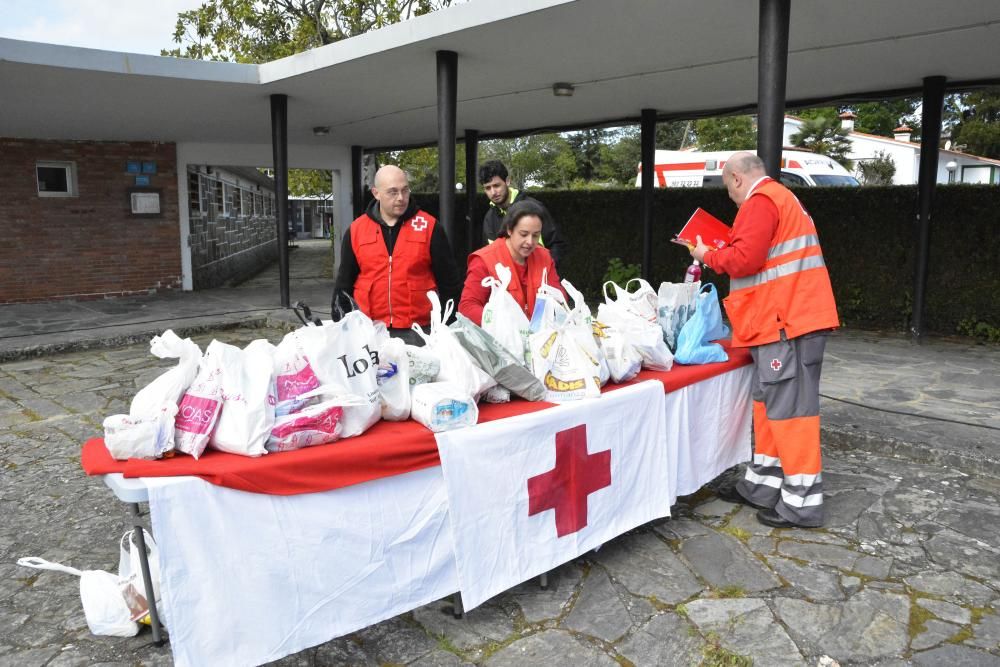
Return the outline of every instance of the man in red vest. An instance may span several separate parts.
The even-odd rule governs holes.
[[[743,152],[732,155],[723,168],[723,182],[739,210],[732,228],[731,242],[721,250],[706,246],[699,237],[690,254],[707,267],[731,277],[731,291],[724,303],[733,329],[732,345],[750,348],[756,372],[753,394],[755,449],[744,478],[731,490],[719,494],[726,500],[757,506],[759,523],[774,527],[819,527],[824,521],[820,442],[819,385],[824,350],[828,332],[839,325],[834,296],[813,221],[794,194],[778,182],[767,176],[763,162],[753,153]]]
[[[462,284],[446,234],[434,217],[419,208],[411,199],[407,174],[394,165],[385,165],[377,171],[371,191],[374,197],[366,212],[354,220],[343,239],[341,261],[334,292],[334,301],[340,291],[351,295],[362,311],[374,320],[383,320],[392,335],[417,346],[423,343],[411,329],[412,323],[429,326],[431,305],[426,292],[437,290],[442,302],[460,297]]]

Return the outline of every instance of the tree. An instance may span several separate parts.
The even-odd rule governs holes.
[[[862,185],[891,185],[896,170],[895,163],[886,151],[877,151],[873,158],[859,161],[857,167],[858,172]]]
[[[700,119],[695,122],[695,134],[698,146],[703,151],[732,150],[755,150],[757,139],[753,119],[749,115],[714,118]]]
[[[920,98],[910,98],[906,99],[888,100],[876,102],[861,103],[847,107],[842,107],[842,110],[849,110],[856,114],[855,129],[860,132],[889,137],[893,137],[893,130],[903,124],[907,125],[913,132],[914,136],[919,136],[920,128],[920,116],[916,113],[921,103]]]
[[[576,174],[585,184],[594,180],[597,173],[601,170],[602,154],[602,148],[608,136],[608,131],[602,128],[594,128],[576,132],[566,133],[565,138],[573,154],[576,164]]]
[[[790,136],[790,140],[793,145],[827,156],[839,162],[849,170],[852,166],[847,156],[851,149],[851,143],[848,137],[848,131],[842,128],[838,118],[825,115],[820,115],[815,118],[804,120],[798,132]]]
[[[304,169],[288,169],[288,191],[290,196],[324,195],[330,193],[332,186],[332,173],[328,170]]]
[[[453,0],[205,0],[199,8],[178,14],[173,40],[179,47],[161,51],[161,55],[196,59],[230,61],[246,63],[264,63],[360,34],[450,5]]]
[[[961,110],[961,117],[952,132],[952,141],[954,145],[959,146],[966,152],[996,159],[1000,158],[1000,88],[991,88],[959,95],[958,104]]]

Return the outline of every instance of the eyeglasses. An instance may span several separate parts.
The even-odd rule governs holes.
[[[385,195],[390,199],[395,199],[399,197],[406,197],[411,193],[410,188],[407,187],[402,189],[390,189],[383,191],[384,196]]]

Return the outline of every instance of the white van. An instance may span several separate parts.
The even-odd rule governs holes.
[[[713,151],[705,152],[656,150],[655,155],[655,187],[722,187],[722,170],[726,160],[738,151]],[[860,186],[858,180],[840,164],[831,158],[811,152],[795,150],[783,150],[781,164],[781,183],[792,186]],[[636,187],[641,187],[641,163],[636,180]]]

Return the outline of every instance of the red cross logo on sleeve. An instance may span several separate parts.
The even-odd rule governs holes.
[[[428,221],[422,215],[417,215],[412,218],[410,223],[414,230],[418,231],[422,231],[428,226]]]
[[[770,366],[773,371],[777,372],[781,369],[783,364],[779,359],[775,358],[770,362]]]
[[[586,428],[585,424],[555,433],[556,459],[554,469],[527,479],[529,502],[528,516],[532,516],[550,509],[554,510],[558,538],[574,533],[587,526],[587,511],[588,495],[611,484],[611,450],[588,454]]]

